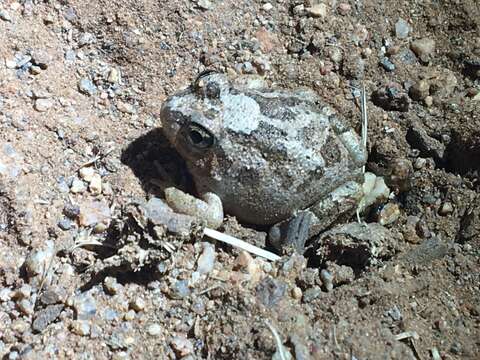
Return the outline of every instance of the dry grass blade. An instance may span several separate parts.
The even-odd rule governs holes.
[[[262,257],[272,261],[280,260],[280,256],[268,251],[264,250],[246,242],[229,235],[225,234],[209,228],[204,228],[204,235],[217,240],[223,242],[251,253]]]
[[[268,320],[265,320],[265,323],[269,329],[271,331],[276,343],[277,351],[272,358],[273,360],[278,353],[278,358],[281,360],[290,360],[292,357],[290,353],[285,348],[278,333],[274,327],[270,324]]]
[[[367,103],[366,96],[366,90],[364,82],[362,85],[361,98],[361,103],[362,125],[362,143],[366,152],[367,149],[368,127]],[[365,172],[365,164],[362,169],[364,174]]]

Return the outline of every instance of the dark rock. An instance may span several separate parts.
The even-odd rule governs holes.
[[[458,241],[462,243],[473,239],[479,236],[480,232],[480,204],[478,204],[477,207],[471,207],[466,210],[461,219],[460,224],[460,228],[458,234]]]
[[[401,257],[401,261],[408,263],[414,266],[418,266],[425,265],[429,263],[434,260],[443,258],[447,254],[449,250],[449,244],[442,241],[438,238],[433,238],[424,241],[419,245]]]
[[[370,265],[375,264],[391,257],[396,253],[398,246],[403,240],[400,234],[394,233],[382,226],[376,223],[362,224],[356,223],[349,223],[338,226],[320,235],[315,241],[317,248],[316,252],[322,263],[330,262],[349,266],[355,271],[361,270]]]
[[[70,203],[68,203],[64,206],[63,213],[64,215],[73,220],[77,219],[80,214],[80,208],[78,205],[74,205]]]
[[[417,58],[413,52],[413,51],[408,48],[403,48],[396,54],[391,57],[392,61],[400,62],[406,65],[411,65],[417,63]]]
[[[257,285],[256,290],[256,296],[258,301],[268,308],[275,306],[284,296],[287,288],[287,285],[283,282],[279,280],[275,279],[271,277],[266,277]]]
[[[322,292],[321,288],[319,286],[315,286],[313,287],[308,289],[304,292],[303,297],[303,302],[305,303],[309,303],[311,302],[320,296]]]
[[[375,105],[380,107],[388,111],[394,111],[407,112],[409,109],[410,101],[407,95],[403,90],[400,85],[395,83],[391,83],[375,91],[372,95],[372,100]]]
[[[380,61],[380,63],[385,70],[389,72],[391,72],[395,70],[395,66],[387,57],[383,57]]]
[[[59,228],[65,231],[70,230],[73,226],[73,224],[71,220],[63,218],[58,221],[58,224]]]
[[[35,318],[32,325],[32,329],[36,332],[41,332],[45,330],[47,326],[56,320],[60,314],[65,305],[59,304],[57,305],[51,305],[46,307],[46,308],[39,311],[35,314]]]
[[[426,130],[418,123],[414,123],[410,128],[407,133],[407,140],[413,148],[420,150],[421,157],[433,157],[435,161],[443,161],[445,152],[445,145],[438,140],[428,135]]]
[[[471,58],[467,58],[464,62],[464,73],[468,76],[475,80],[476,79],[480,79],[480,57],[474,58],[469,57]]]
[[[56,304],[61,302],[61,295],[57,292],[53,290],[48,289],[43,292],[43,293],[40,298],[40,302],[45,305],[51,305]]]

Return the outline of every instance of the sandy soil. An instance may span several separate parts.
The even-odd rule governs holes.
[[[71,359],[282,359],[282,349],[296,359],[476,359],[480,358],[480,181],[480,6],[477,0],[447,1],[311,1],[151,0],[129,1],[4,1],[0,5],[0,355],[6,359],[66,358]],[[369,95],[369,170],[383,176],[395,194],[387,208],[377,208],[364,219],[370,223],[389,220],[388,226],[371,225],[375,236],[346,243],[348,236],[324,236],[319,250],[303,256],[287,254],[273,264],[222,245],[210,246],[196,234],[179,240],[143,226],[132,204],[161,193],[164,183],[189,184],[180,159],[162,138],[159,111],[164,98],[190,83],[195,75],[209,67],[234,75],[260,73],[272,86],[312,88],[360,131],[359,93],[363,82]],[[265,234],[227,218],[222,229],[256,244],[264,243]],[[214,255],[213,270],[199,271],[200,262]],[[326,282],[325,270],[334,278]],[[115,253],[122,261],[111,261]]]

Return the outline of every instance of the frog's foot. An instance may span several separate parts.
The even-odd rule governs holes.
[[[308,210],[298,212],[295,216],[291,218],[276,224],[269,230],[269,241],[279,252],[283,247],[293,246],[296,252],[303,254],[306,241],[308,240],[314,215]]]
[[[217,229],[222,224],[224,215],[221,199],[216,195],[212,193],[205,193],[202,197],[203,201],[176,188],[171,187],[166,189],[165,190],[165,200],[169,206],[174,212],[191,216],[205,222],[207,226],[213,229]]]
[[[296,251],[303,254],[306,241],[329,227],[335,222],[351,216],[354,212],[357,205],[361,200],[363,195],[362,185],[355,181],[349,181],[333,191],[320,201],[306,210],[299,212],[293,217],[277,224],[272,227],[269,234],[269,239],[271,243],[277,250],[281,250],[284,246],[293,245]]]

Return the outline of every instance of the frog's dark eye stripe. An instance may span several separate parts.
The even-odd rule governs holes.
[[[197,77],[194,82],[194,88],[196,88],[197,90],[200,81],[202,78],[215,73],[218,73],[218,71],[212,69],[208,69],[203,71],[197,76]]]
[[[183,132],[185,138],[190,145],[195,148],[201,150],[209,148],[213,146],[215,142],[215,138],[212,133],[199,124],[193,123],[189,123],[185,128]]]

